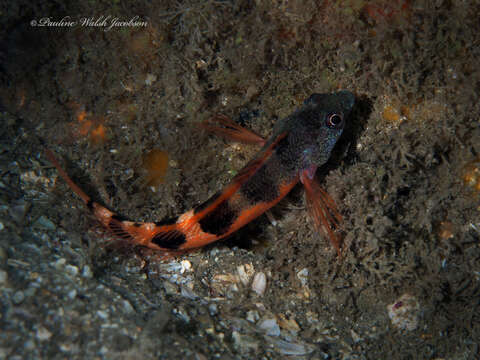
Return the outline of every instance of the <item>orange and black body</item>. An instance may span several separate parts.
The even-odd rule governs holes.
[[[239,141],[258,143],[263,146],[253,159],[239,172],[225,188],[200,205],[176,218],[154,223],[141,223],[124,220],[98,203],[92,201],[68,176],[61,168],[51,152],[47,150],[47,156],[70,186],[83,200],[96,217],[106,228],[119,237],[132,243],[159,250],[176,252],[200,247],[228,236],[275,205],[300,181],[304,184],[310,212],[317,228],[326,230],[335,248],[340,252],[339,242],[332,228],[337,226],[341,219],[333,201],[313,180],[316,169],[327,161],[335,144],[342,133],[346,118],[350,113],[354,103],[354,96],[348,90],[331,94],[314,94],[304,102],[302,107],[286,118],[279,121],[275,126],[271,138],[265,142],[261,137],[230,122],[223,117],[219,117],[222,127],[204,123],[204,128]]]

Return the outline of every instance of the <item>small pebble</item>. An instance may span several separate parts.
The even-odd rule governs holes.
[[[10,214],[14,220],[15,222],[19,222],[23,221],[23,219],[30,205],[22,201],[20,201],[9,209]]]
[[[276,320],[277,319],[265,319],[258,324],[258,326],[261,330],[265,331],[266,335],[273,336],[279,336],[280,334],[280,328]]]
[[[181,268],[180,273],[183,274],[184,272],[188,272],[192,270],[192,266],[191,262],[187,260],[183,260],[182,262],[181,260]]]
[[[252,284],[252,290],[256,292],[259,296],[263,296],[264,293],[266,288],[266,284],[267,280],[266,281],[266,276],[263,272],[259,272],[255,274]]]
[[[151,86],[157,79],[157,76],[154,74],[149,74],[151,73],[147,74],[145,81],[145,83],[147,86]]]
[[[264,312],[266,311],[266,308],[264,304],[262,303],[255,303],[255,305],[259,311]]]
[[[237,331],[233,331],[232,334],[232,340],[233,338],[235,348],[242,353],[249,353],[253,351],[254,352],[258,351],[259,346],[259,342],[255,339],[252,337],[248,335],[243,335],[241,334]]]
[[[5,286],[7,284],[8,278],[8,273],[6,271],[2,270],[0,270],[0,284],[1,286]]]
[[[237,270],[238,276],[240,280],[244,286],[247,286],[250,281],[251,277],[253,276],[254,270],[253,266],[250,264],[245,264],[237,267]]]
[[[237,267],[237,272],[239,276],[240,280],[244,286],[248,285],[249,278],[248,277],[245,271],[244,265],[241,265]]]
[[[24,344],[23,346],[25,350],[29,350],[30,351],[34,349],[35,347],[35,342],[31,340],[27,340]]]
[[[351,332],[352,340],[355,342],[353,343],[357,343],[361,341],[362,341],[362,339],[358,333],[356,333],[352,328],[350,332]]]
[[[218,314],[218,308],[217,304],[213,303],[208,306],[208,307],[210,315],[214,316]]]
[[[163,286],[167,295],[177,295],[178,293],[178,287],[175,285],[167,281],[164,281],[163,284]]]
[[[309,354],[314,351],[315,351],[316,347],[312,345],[300,342],[291,342],[276,338],[267,338],[268,341],[273,345],[275,350],[284,355],[295,356],[301,356]],[[324,359],[328,359],[328,356],[323,356]]]
[[[38,328],[36,332],[36,338],[41,341],[45,341],[50,339],[52,335],[52,333],[44,327],[42,327],[42,326]]]
[[[193,290],[186,286],[181,286],[180,288],[180,292],[182,296],[191,300],[195,300],[196,299],[200,297],[193,291]]]
[[[33,226],[47,230],[55,230],[56,228],[55,224],[50,220],[46,217],[42,215],[34,222]]]
[[[21,291],[17,291],[13,296],[12,300],[14,303],[14,304],[18,305],[23,302],[23,301],[25,298],[24,293]]]
[[[34,296],[35,296],[36,292],[37,292],[37,288],[33,286],[32,286],[28,288],[24,291],[25,298],[26,297],[27,298]],[[31,285],[36,285],[34,284],[33,284]]]
[[[72,344],[70,343],[61,343],[59,346],[60,350],[63,352],[70,352],[72,349]]]
[[[247,320],[253,323],[254,323],[259,319],[259,315],[258,311],[254,310],[251,310],[247,312]]]
[[[79,271],[78,267],[71,265],[66,265],[65,269],[66,273],[72,276],[74,276],[78,275]]]
[[[98,317],[102,319],[102,320],[106,320],[108,317],[108,313],[106,311],[102,310],[98,310],[96,313]]]
[[[210,252],[210,256],[213,257],[215,256],[220,252],[218,248],[213,248]]]
[[[65,265],[66,264],[66,260],[65,258],[61,258],[59,259],[53,263],[53,266],[58,270],[62,269]]]
[[[125,312],[125,313],[130,314],[134,312],[134,308],[132,306],[129,301],[125,300],[123,302],[123,308]]]
[[[89,266],[87,265],[86,264],[83,268],[82,272],[82,276],[86,278],[92,278],[93,274]]]
[[[77,296],[77,292],[74,288],[73,290],[69,291],[67,295],[67,297],[71,300],[72,300]]]
[[[281,314],[277,314],[277,320],[280,327],[281,328],[287,330],[292,334],[296,334],[300,331],[300,327],[293,317],[289,319],[287,319],[285,315]]]
[[[298,277],[303,287],[307,285],[309,272],[307,268],[304,268],[297,273],[297,277]]]
[[[415,330],[418,326],[419,319],[420,313],[420,305],[417,299],[413,296],[409,294],[404,294],[398,299],[393,303],[387,306],[388,314],[391,320],[393,326],[401,330],[411,331]]]
[[[174,309],[173,312],[176,315],[185,322],[188,323],[192,320],[184,308],[180,306],[178,309]]]

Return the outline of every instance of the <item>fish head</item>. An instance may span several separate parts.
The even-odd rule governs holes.
[[[328,94],[313,94],[304,102],[304,106],[297,114],[298,118],[297,127],[297,135],[303,137],[304,148],[302,151],[302,167],[321,166],[329,159],[331,152],[342,133],[349,115],[355,103],[355,97],[350,91],[341,91],[340,92]]]

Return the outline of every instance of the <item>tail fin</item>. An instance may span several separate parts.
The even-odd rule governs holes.
[[[176,224],[176,219],[172,219],[158,223],[144,223],[129,221],[117,215],[105,207],[94,201],[76,184],[73,181],[63,169],[52,151],[46,149],[45,154],[48,159],[55,167],[60,175],[68,185],[83,201],[87,207],[104,227],[110,233],[114,236],[130,243],[149,247],[158,250],[177,250],[185,241],[185,236],[180,229],[181,224]]]
[[[51,150],[47,149],[45,149],[45,154],[49,161],[54,165],[57,170],[59,174],[67,183],[72,190],[86,203],[88,208],[88,203],[92,201],[91,200],[90,198],[80,187],[76,185],[60,165],[58,161]]]

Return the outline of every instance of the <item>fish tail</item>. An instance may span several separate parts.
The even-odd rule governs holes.
[[[74,192],[86,203],[88,208],[88,203],[91,202],[91,198],[77,185],[73,182],[73,181],[63,169],[56,158],[51,150],[47,149],[45,149],[45,154],[49,161],[54,165],[57,170],[59,174],[65,181]]]
[[[116,214],[97,202],[93,201],[68,175],[57,160],[52,151],[45,149],[46,156],[55,167],[60,175],[74,192],[79,196],[96,218],[110,234],[133,245],[138,245],[148,247],[156,250],[171,251],[182,251],[199,247],[219,239],[216,235],[204,232],[198,223],[198,216],[191,210],[178,217],[165,220],[158,222],[140,222],[130,221]]]

